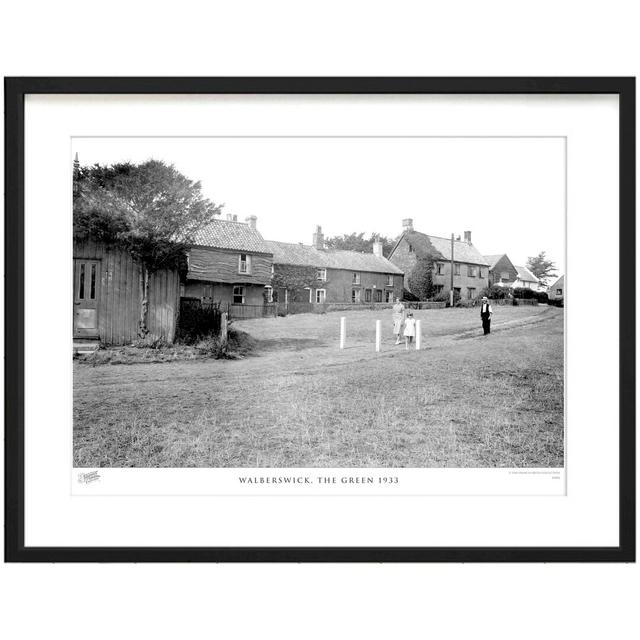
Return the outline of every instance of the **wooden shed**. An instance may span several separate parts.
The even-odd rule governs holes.
[[[141,268],[129,252],[89,240],[74,241],[73,256],[73,302],[74,306],[73,321],[73,339],[98,339],[105,344],[118,345],[129,344],[138,338],[141,297],[139,281]],[[162,338],[170,343],[174,340],[179,309],[180,284],[178,270],[164,269],[151,275],[149,285],[148,327],[151,336]]]

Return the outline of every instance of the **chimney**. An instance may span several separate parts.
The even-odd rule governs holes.
[[[250,228],[256,230],[257,216],[253,215],[250,216],[245,219],[247,223]]]
[[[471,244],[471,231],[464,231],[464,241],[468,243],[469,244]]]
[[[381,241],[376,239],[373,243],[373,254],[378,257],[383,257],[383,246]]]
[[[322,232],[321,226],[317,224],[315,233],[313,235],[313,246],[317,249],[321,250],[324,249],[324,235]]]
[[[403,231],[413,231],[413,219],[411,218],[407,218],[402,220]]]

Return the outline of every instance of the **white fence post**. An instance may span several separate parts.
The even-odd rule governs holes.
[[[340,349],[344,349],[346,337],[346,317],[341,317],[340,320]]]
[[[416,323],[416,350],[420,350],[421,348],[421,320],[417,320]]]
[[[378,352],[381,350],[381,320],[376,320],[376,328],[375,347],[375,351]]]

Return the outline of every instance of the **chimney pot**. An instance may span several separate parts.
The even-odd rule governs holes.
[[[407,231],[412,231],[413,229],[413,219],[411,218],[407,218],[402,220],[402,225],[404,230]]]

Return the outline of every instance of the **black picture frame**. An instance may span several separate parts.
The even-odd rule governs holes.
[[[25,77],[5,79],[5,480],[5,561],[10,562],[635,562],[635,77],[467,77],[445,78],[413,77],[209,77]],[[229,94],[616,94],[619,98],[620,279],[619,284],[620,330],[619,510],[619,545],[614,547],[215,547],[26,547],[24,537],[25,498],[24,485],[24,240],[24,103],[26,94]]]

